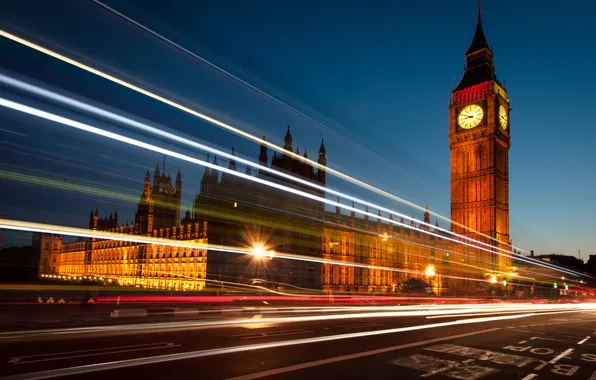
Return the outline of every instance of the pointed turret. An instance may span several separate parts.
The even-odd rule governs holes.
[[[485,49],[490,49],[487,41],[483,31],[481,16],[481,6],[479,2],[478,6],[477,19],[477,24],[475,33],[472,41],[465,55],[469,55],[480,50]]]
[[[219,179],[219,172],[217,168],[212,168],[211,171],[212,183],[217,184]],[[216,155],[214,155],[213,165],[218,166],[219,166],[218,160]]]
[[[424,222],[428,224],[430,224],[430,214],[428,210],[428,205],[426,205],[426,210],[424,214]]]
[[[179,167],[176,177],[176,188],[178,192],[181,191],[182,185],[181,174],[180,169]]]
[[[247,166],[245,172],[246,175],[252,175],[251,167],[249,166]]]
[[[321,145],[319,151],[318,163],[321,165],[326,166],[327,161],[326,160],[326,149],[324,143],[324,139],[321,140]],[[317,172],[317,176],[320,183],[324,185],[326,184],[326,174],[324,170],[320,168],[319,168]]]
[[[204,169],[204,173],[203,177],[204,177],[210,173],[210,168],[207,166],[205,166]],[[206,162],[209,162],[210,160],[210,153],[207,153],[207,157]]]
[[[453,91],[456,92],[469,87],[474,86],[487,81],[496,80],[495,69],[493,63],[493,54],[490,49],[484,33],[482,25],[480,5],[479,4],[476,30],[474,36],[465,56],[465,71],[463,76],[458,85]]]
[[[307,150],[305,148],[304,153],[303,157],[305,158],[308,158]]]
[[[292,152],[292,136],[290,131],[290,127],[288,124],[287,129],[287,131],[284,140],[284,149],[288,150],[288,151]]]
[[[160,179],[160,175],[161,175],[159,167],[159,165],[157,162],[156,168],[154,174],[154,187],[159,187]]]
[[[267,166],[268,163],[267,146],[266,144],[262,143],[260,147],[259,162],[261,165],[266,166]],[[262,140],[266,140],[266,136],[264,134]]]

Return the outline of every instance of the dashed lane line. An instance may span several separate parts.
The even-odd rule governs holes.
[[[561,359],[565,357],[574,351],[574,349],[572,348],[570,348],[564,351],[556,357],[549,361],[550,364],[554,364]]]
[[[587,337],[577,343],[579,345],[583,344],[584,343],[591,338],[589,337],[591,336],[587,336]]]
[[[258,335],[245,337],[241,338],[242,340],[253,339],[268,337],[275,337],[291,335],[308,333],[312,333],[314,331],[304,330],[303,331],[299,331],[280,333],[269,333],[271,334],[262,333]]]
[[[535,337],[531,337],[530,340],[537,340],[535,339],[542,340],[555,341],[560,342],[564,342],[566,341],[557,339],[549,338]]]
[[[534,378],[538,376],[538,374],[530,373],[532,374],[529,374],[522,379],[520,380],[529,380]]]
[[[536,334],[540,334],[545,335],[547,334],[545,333],[534,331],[525,330],[519,329],[511,328],[507,330],[514,331],[523,332],[527,333]]]

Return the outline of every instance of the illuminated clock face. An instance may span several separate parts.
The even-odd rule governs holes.
[[[501,128],[505,130],[506,128],[507,130],[508,117],[506,108],[502,105],[500,105],[499,110],[499,123]]]
[[[461,110],[459,114],[458,121],[460,127],[466,129],[470,129],[475,127],[479,125],[483,118],[484,113],[483,108],[476,104],[472,104],[465,107]]]

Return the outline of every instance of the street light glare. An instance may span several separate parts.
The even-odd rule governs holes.
[[[431,277],[435,275],[435,269],[433,265],[429,265],[426,269],[425,272],[426,276]]]
[[[256,245],[258,246],[254,246],[253,249],[252,253],[256,256],[264,256],[265,254],[265,250],[263,246],[261,245]]]

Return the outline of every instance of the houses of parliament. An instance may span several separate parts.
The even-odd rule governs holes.
[[[89,238],[63,244],[61,236],[43,234],[39,245],[41,250],[40,273],[63,276],[85,276],[106,279],[125,285],[174,290],[203,290],[210,283],[238,282],[275,284],[337,292],[393,292],[397,285],[411,278],[419,278],[447,291],[454,288],[474,289],[491,273],[508,271],[512,264],[510,255],[503,254],[509,245],[508,151],[510,146],[509,99],[503,86],[496,78],[492,52],[484,35],[479,11],[476,30],[465,56],[465,70],[459,84],[452,89],[449,105],[449,137],[451,169],[451,231],[481,241],[493,249],[480,250],[444,238],[447,233],[431,221],[428,209],[423,216],[424,223],[418,224],[378,212],[378,216],[394,222],[390,223],[366,214],[362,217],[353,210],[326,209],[322,203],[218,170],[219,162],[217,156],[207,156],[216,168],[205,167],[192,207],[181,217],[182,174],[178,171],[174,184],[163,166],[155,169],[153,176],[147,171],[133,223],[121,225],[117,212],[101,219],[97,208],[89,215],[89,229],[197,242],[197,248],[192,249]],[[289,174],[318,185],[316,189],[291,181],[268,170],[256,170],[246,167],[244,174],[325,198],[327,151],[322,140],[316,154],[318,169],[287,154],[269,151],[266,145],[261,145],[258,158],[261,167]],[[254,256],[208,250],[208,244],[232,247],[260,247],[316,259],[309,261],[278,258],[256,260]],[[294,143],[289,125],[284,140],[284,150],[309,157],[306,148],[302,153]],[[238,171],[235,159],[227,161],[227,169]],[[432,276],[425,270],[431,265],[436,269]]]

